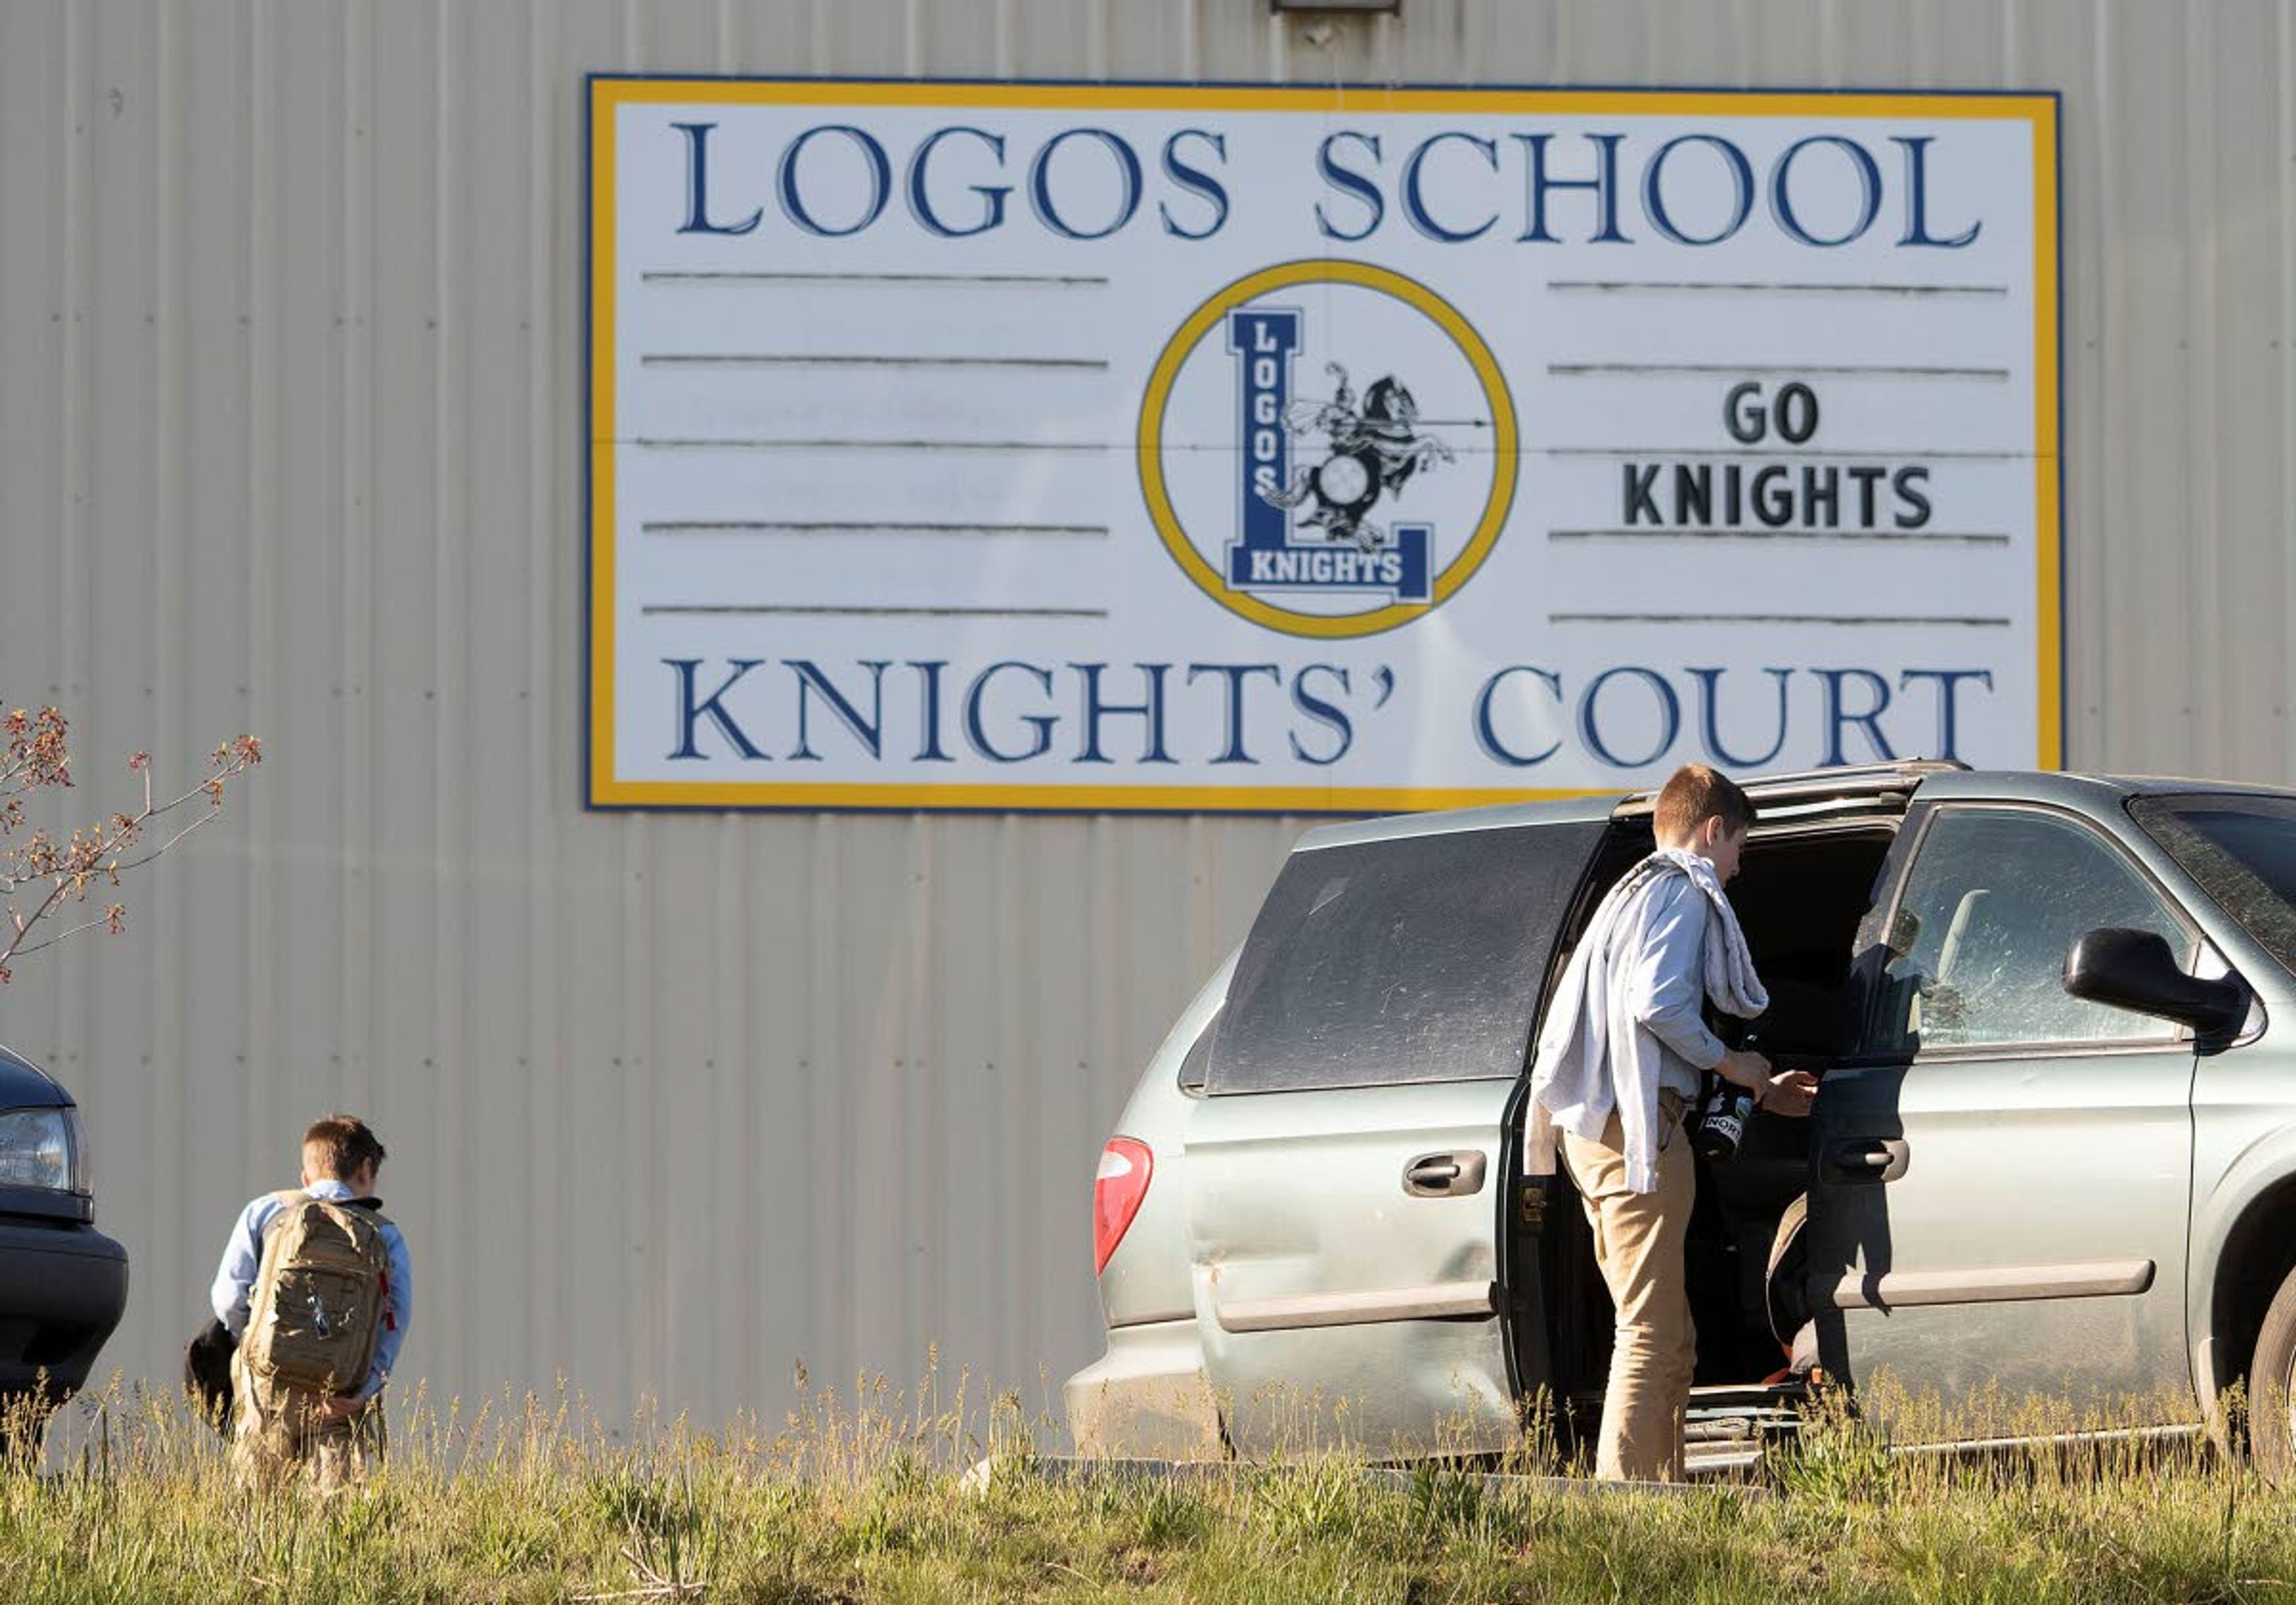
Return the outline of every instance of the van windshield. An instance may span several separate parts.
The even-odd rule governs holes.
[[[2284,968],[2296,974],[2296,797],[2202,793],[2139,798],[2130,807],[2137,823],[2190,872],[2218,906],[2269,952]]]

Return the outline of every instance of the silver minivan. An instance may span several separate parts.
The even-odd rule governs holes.
[[[1773,1001],[1744,1044],[1823,1078],[1808,1121],[1758,1117],[1733,1159],[1705,1165],[1686,1257],[1700,1347],[1689,1432],[1693,1469],[1742,1463],[1794,1421],[1815,1372],[1849,1386],[1899,1444],[1973,1437],[1982,1401],[2054,1400],[2062,1429],[2201,1432],[2235,1380],[2250,1385],[2254,1451],[2270,1470],[2289,1464],[2296,1296],[2296,793],[2210,782],[1987,772],[1911,761],[1749,782],[1760,812],[1731,894]],[[1101,1159],[1093,1207],[1108,1350],[1066,1384],[1068,1417],[1081,1454],[1158,1459],[1247,1457],[1343,1442],[1380,1458],[1504,1453],[1549,1429],[1569,1448],[1599,1417],[1612,1317],[1568,1176],[1527,1174],[1522,1145],[1527,1061],[1546,995],[1602,893],[1653,845],[1646,794],[1374,820],[1315,830],[1297,843],[1242,945],[1188,1006],[1143,1077]]]

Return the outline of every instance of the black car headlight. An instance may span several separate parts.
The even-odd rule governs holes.
[[[86,1146],[78,1110],[72,1107],[18,1110],[0,1114],[0,1186],[15,1186],[86,1193],[91,1191],[86,1158]]]

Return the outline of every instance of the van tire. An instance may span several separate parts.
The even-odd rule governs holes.
[[[2262,1321],[2249,1372],[2249,1439],[2253,1463],[2268,1482],[2284,1486],[2296,1481],[2296,1421],[2291,1421],[2296,1407],[2296,1272],[2292,1272],[2280,1286]]]

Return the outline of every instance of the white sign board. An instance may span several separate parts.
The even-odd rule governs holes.
[[[1426,807],[1652,784],[1693,758],[1742,774],[1919,755],[2054,767],[2061,747],[2056,110],[2054,95],[1320,89],[599,78],[591,80],[589,798],[594,806],[1348,811]]]

